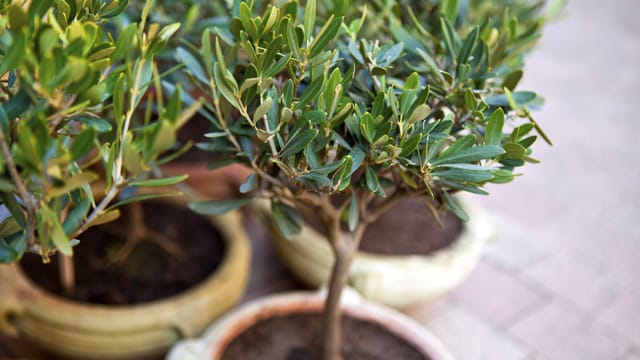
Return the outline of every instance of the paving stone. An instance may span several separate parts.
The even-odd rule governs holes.
[[[554,302],[531,314],[511,327],[509,331],[522,343],[526,345],[540,357],[551,360],[594,360],[617,359],[629,353],[631,349],[631,343],[617,336],[608,330],[590,323],[583,315],[570,306],[558,302]]]
[[[508,335],[495,328],[487,321],[482,319],[471,312],[452,302],[439,305],[438,312],[425,311],[422,315],[416,312],[410,314],[428,328],[438,337],[451,352],[456,359],[473,360],[499,359],[504,360],[523,360],[527,358],[527,350],[516,342]]]
[[[601,264],[594,263],[576,254],[559,253],[525,270],[522,275],[536,282],[554,296],[565,302],[575,306],[589,315],[594,316],[616,300],[625,290],[624,286]]]
[[[630,340],[636,347],[640,348],[640,298],[634,293],[629,294],[625,294],[603,311],[599,315],[596,319],[596,324],[606,327]],[[637,352],[634,356],[638,357]]]
[[[486,260],[481,262],[468,279],[457,289],[452,294],[453,299],[483,318],[488,320],[500,328],[504,327],[519,319],[528,312],[540,307],[546,302],[545,295],[535,286],[525,283],[515,274],[492,264]]]
[[[514,219],[505,213],[493,212],[494,223],[497,225],[497,237],[487,248],[485,256],[493,262],[497,263],[511,270],[518,272],[543,259],[550,254],[553,250],[546,237]]]

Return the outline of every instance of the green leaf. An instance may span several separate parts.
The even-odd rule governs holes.
[[[5,54],[0,63],[0,74],[4,74],[8,71],[15,69],[19,64],[24,56],[26,52],[26,40],[25,36],[23,32],[19,32],[14,34],[13,40],[11,44],[8,48]]]
[[[284,237],[289,240],[296,234],[299,233],[302,227],[303,221],[300,215],[292,208],[278,201],[272,201],[272,205],[271,209],[273,218],[278,228]]]
[[[473,162],[485,159],[491,159],[506,152],[500,146],[488,145],[484,146],[475,146],[457,151],[449,154],[446,156],[440,156],[433,163],[434,165],[446,163],[454,163]]]
[[[421,121],[428,117],[431,113],[431,109],[428,105],[424,104],[419,104],[410,116],[408,120],[408,124],[413,124],[419,121]]]
[[[257,174],[253,173],[251,173],[241,185],[239,189],[240,193],[244,193],[242,194],[249,193],[255,187],[257,180]]]
[[[502,87],[506,88],[512,91],[516,88],[523,76],[523,71],[519,69],[519,70],[514,71],[512,72],[504,78],[502,85]]]
[[[476,139],[475,135],[471,134],[458,139],[448,147],[445,151],[440,154],[440,157],[445,158],[461,150],[469,148],[475,144]]]
[[[501,107],[493,112],[487,121],[487,125],[485,133],[484,142],[487,145],[501,145],[502,134],[504,122],[505,115]]]
[[[73,253],[69,240],[56,214],[47,206],[41,206],[37,213],[40,235],[48,236],[56,248],[62,253],[69,256]]]
[[[273,104],[273,99],[269,97],[263,101],[263,102],[256,110],[253,117],[253,121],[256,123],[264,116],[266,115],[268,111],[272,108]],[[265,129],[269,132],[271,132],[275,130],[276,129]]]
[[[316,79],[305,89],[300,98],[298,102],[294,108],[294,111],[299,110],[306,105],[310,103],[315,99],[316,99],[318,95],[321,91],[323,87],[324,81],[324,76],[321,76]]]
[[[348,225],[349,231],[353,232],[356,228],[359,222],[359,205],[356,193],[352,191],[351,195],[351,199],[348,211]]]
[[[462,45],[459,52],[457,61],[459,66],[468,63],[470,55],[471,55],[477,43],[479,31],[479,27],[475,26],[472,31],[471,31]]]
[[[71,146],[70,150],[72,157],[72,161],[77,161],[88,153],[93,147],[97,138],[96,135],[96,130],[92,127],[88,127],[75,138]]]
[[[185,174],[186,175],[182,175],[164,178],[156,179],[152,179],[136,180],[131,183],[132,186],[145,187],[153,187],[168,186],[176,184],[181,182],[188,178],[189,175]]]
[[[285,145],[280,152],[280,157],[287,157],[298,153],[304,150],[307,145],[316,138],[319,133],[318,129],[312,128],[306,128],[308,129],[300,130],[293,134]]]
[[[27,15],[24,11],[20,5],[14,3],[10,6],[8,11],[9,23],[12,32],[17,33],[26,25],[28,25],[28,19]]]
[[[456,19],[458,14],[459,4],[459,0],[441,0],[439,10],[440,14],[446,18],[449,22],[453,23]]]
[[[109,18],[114,17],[118,15],[124,11],[129,4],[130,0],[115,0],[111,3],[117,5],[114,7],[112,6],[108,6],[109,10],[101,14],[102,19],[103,18]]]
[[[91,206],[92,202],[90,198],[86,197],[79,200],[79,201],[69,212],[63,223],[63,228],[66,235],[69,236],[74,232],[75,232],[80,225],[82,221],[86,216]]]
[[[537,98],[537,94],[533,92],[527,91],[520,91],[511,93],[508,88],[504,88],[505,92],[504,94],[495,95],[484,100],[489,106],[500,106],[505,107],[509,106],[511,109],[516,110],[521,106],[523,106],[533,101]]]
[[[416,133],[402,141],[400,146],[401,150],[400,157],[406,157],[410,155],[417,149],[419,144],[422,139],[422,132],[416,132]]]
[[[443,36],[446,48],[451,59],[455,59],[456,49],[452,31],[451,32],[452,27],[449,21],[445,18],[441,18],[441,29]]]
[[[225,213],[239,208],[249,203],[252,199],[232,199],[234,200],[212,201],[207,201],[193,202],[189,204],[189,208],[198,213],[208,215],[220,215]]]
[[[458,169],[452,168],[447,170],[439,171],[435,171],[431,173],[431,175],[448,179],[450,180],[468,182],[482,182],[490,180],[494,177],[490,172],[486,171],[469,170],[465,169]]]
[[[526,153],[526,148],[521,145],[517,143],[507,143],[505,144],[504,145],[504,150],[506,151],[505,156],[506,158],[513,159],[522,159],[525,157]]]
[[[365,179],[367,187],[371,192],[376,193],[380,190],[380,184],[374,169],[372,167],[368,166],[365,169]]]
[[[369,143],[373,143],[375,139],[375,135],[376,133],[375,128],[375,124],[372,114],[366,113],[361,116],[360,121],[360,130],[362,134]]]
[[[465,222],[469,220],[469,218],[467,214],[463,208],[460,205],[448,192],[444,192],[445,201],[447,205],[447,208],[454,214],[463,221]]]
[[[308,0],[305,8],[304,19],[304,27],[305,41],[308,41],[311,37],[314,31],[315,22],[316,18],[316,0]]]
[[[438,81],[439,84],[443,84],[445,81],[444,77],[440,71],[439,67],[433,59],[428,53],[423,50],[419,48],[416,49],[416,50],[418,54],[422,57],[425,62],[425,64],[428,68],[432,75],[435,76]]]
[[[333,14],[328,21],[318,33],[314,39],[309,49],[309,59],[316,57],[320,52],[325,51],[328,45],[337,35],[340,29],[343,22],[343,17],[334,18]]]
[[[1,178],[0,179],[0,191],[3,192],[11,193],[15,191],[15,187],[13,183],[11,181]]]
[[[406,31],[404,27],[394,16],[389,19],[389,29],[395,40],[403,43],[405,50],[413,54],[417,54],[420,50],[424,51],[424,48],[420,42],[413,35]]]

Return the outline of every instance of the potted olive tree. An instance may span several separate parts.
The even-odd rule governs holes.
[[[222,219],[195,217],[212,230],[203,235],[205,243],[214,241],[206,236],[219,234],[221,247],[218,267],[203,274],[199,282],[166,299],[149,298],[143,294],[139,301],[146,304],[107,306],[106,295],[85,296],[75,287],[84,281],[94,288],[108,285],[87,277],[90,267],[74,273],[74,264],[94,265],[104,263],[104,268],[117,268],[144,241],[190,263],[194,252],[203,253],[204,262],[214,262],[208,252],[201,249],[189,250],[191,243],[184,239],[168,243],[161,220],[149,223],[162,203],[142,211],[138,201],[176,194],[164,188],[185,179],[183,175],[158,179],[151,175],[154,167],[171,159],[176,133],[199,107],[198,102],[182,110],[180,88],[168,97],[161,90],[161,77],[154,58],[178,29],[179,24],[158,25],[146,23],[153,1],[146,1],[139,22],[127,24],[115,33],[113,19],[125,9],[129,1],[87,1],[82,7],[73,1],[44,1],[5,1],[0,7],[0,183],[0,262],[9,264],[0,265],[0,331],[24,337],[58,354],[84,358],[105,358],[128,357],[161,352],[180,337],[196,335],[213,319],[232,305],[242,293],[248,268],[248,247],[246,237],[239,227],[237,215]],[[127,241],[105,245],[106,253],[88,254],[82,252],[103,241],[87,235],[102,228],[102,238],[110,239],[107,233],[116,233]],[[187,224],[188,209],[177,211],[173,205],[168,215]],[[139,269],[150,269],[154,251],[139,254],[145,261]],[[60,268],[45,268],[39,273],[30,271],[52,261]],[[162,278],[163,268],[144,276]],[[128,219],[118,219],[129,205]],[[122,221],[119,225],[107,228],[113,221]],[[49,276],[58,272],[60,281]]]
[[[425,201],[425,216],[438,216],[438,210],[447,210],[465,220],[467,215],[454,194],[461,192],[485,194],[484,186],[489,183],[505,183],[513,180],[516,168],[534,160],[530,148],[539,135],[547,139],[531,116],[528,108],[539,100],[534,93],[513,91],[522,74],[519,53],[536,41],[537,28],[524,33],[516,17],[505,16],[499,23],[485,17],[476,26],[459,19],[458,1],[447,1],[425,9],[420,20],[400,2],[387,8],[376,40],[360,35],[360,29],[368,28],[366,15],[350,20],[333,16],[316,25],[316,1],[308,1],[299,15],[297,0],[278,5],[267,4],[259,17],[254,15],[253,2],[238,2],[230,26],[231,37],[215,36],[205,30],[199,47],[184,45],[193,58],[184,64],[194,84],[205,94],[204,107],[216,130],[209,133],[209,149],[225,155],[219,163],[240,162],[254,171],[239,188],[248,197],[227,201],[206,201],[192,204],[192,209],[214,215],[245,205],[255,198],[269,200],[273,219],[283,237],[292,238],[302,229],[303,221],[317,219],[318,227],[325,233],[334,257],[325,302],[321,308],[304,301],[296,315],[306,315],[323,310],[321,336],[309,325],[284,333],[283,308],[276,306],[268,321],[267,301],[253,306],[258,322],[249,324],[248,316],[241,311],[241,322],[234,327],[224,321],[204,336],[213,343],[206,348],[217,359],[244,351],[254,357],[293,357],[321,353],[324,359],[336,359],[366,350],[347,340],[341,347],[342,329],[349,340],[354,319],[363,320],[344,307],[345,323],[341,325],[340,301],[354,258],[367,228],[389,216],[389,210],[402,199],[415,198]],[[419,354],[418,358],[447,358],[441,353],[429,353],[429,346],[419,347],[414,340],[407,340]],[[280,338],[269,337],[264,345],[251,340],[277,332]],[[411,358],[387,352],[384,358]],[[218,334],[233,327],[236,334]],[[277,339],[287,338],[281,346]]]
[[[484,2],[469,2],[458,7],[455,2],[415,2],[401,11],[394,2],[368,4],[362,11],[366,13],[366,21],[361,22],[356,5],[344,10],[350,24],[362,26],[358,37],[381,42],[387,51],[381,51],[370,61],[365,61],[367,50],[362,50],[355,41],[346,41],[341,51],[349,54],[361,66],[370,66],[386,72],[386,78],[400,84],[417,70],[421,81],[430,86],[431,95],[425,103],[433,109],[447,107],[459,121],[475,127],[473,112],[479,110],[474,103],[464,101],[479,96],[485,101],[480,105],[492,110],[507,106],[503,86],[513,93],[522,115],[541,101],[533,92],[515,91],[523,72],[523,56],[536,42],[548,13],[542,11],[543,2],[511,1],[506,12],[506,1]],[[368,299],[396,307],[401,307],[434,299],[453,288],[465,278],[475,266],[487,244],[497,232],[487,212],[465,193],[487,194],[484,189],[474,188],[458,191],[465,183],[450,172],[438,180],[455,190],[451,192],[461,211],[456,215],[442,211],[438,203],[428,203],[419,197],[410,197],[399,202],[382,218],[368,226],[350,271],[349,283]],[[286,239],[277,229],[273,237],[275,246],[285,263],[299,279],[309,286],[318,287],[327,282],[330,276],[333,262],[333,252],[326,238],[327,234],[317,221],[311,221],[311,226],[304,225],[301,232]],[[457,57],[465,39],[480,38],[470,49],[469,64],[459,64]],[[524,159],[502,159],[502,163],[515,162],[522,164]],[[391,67],[384,58],[400,57]],[[337,13],[340,9],[323,9],[321,13]],[[268,206],[261,206],[264,213],[270,212]],[[527,133],[528,142],[536,138]],[[488,182],[501,181],[496,177]],[[465,96],[468,88],[472,96]]]

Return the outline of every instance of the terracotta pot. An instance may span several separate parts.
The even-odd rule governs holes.
[[[209,217],[210,221],[218,228],[226,241],[227,255],[215,272],[200,284],[180,294],[156,301],[128,306],[116,306],[96,305],[71,301],[43,291],[33,283],[23,274],[18,265],[0,265],[0,330],[6,334],[23,337],[64,358],[101,359],[133,358],[161,354],[178,340],[199,335],[212,321],[232,307],[242,295],[247,283],[250,258],[250,247],[238,213],[232,212],[219,217]]]
[[[426,255],[387,255],[362,252],[358,253],[351,267],[349,283],[368,300],[399,308],[421,302],[434,300],[458,285],[476,265],[485,246],[495,236],[495,228],[485,211],[464,195],[456,197],[471,219],[464,224],[462,232],[449,246]],[[283,237],[271,217],[269,204],[264,202],[256,203],[255,208],[266,216],[278,254],[296,277],[308,286],[316,288],[326,283],[329,277],[334,259],[328,240],[310,226],[304,226],[301,232],[288,240]]]
[[[168,176],[177,176],[187,174],[190,176],[183,182],[189,187],[205,198],[210,199],[221,199],[237,197],[240,186],[251,173],[250,169],[240,164],[234,164],[213,170],[207,169],[208,161],[197,161],[193,162],[173,162],[162,167],[164,174]]]
[[[274,295],[258,299],[246,304],[230,313],[211,326],[199,339],[182,341],[176,344],[167,356],[167,360],[187,360],[206,359],[219,360],[229,343],[240,334],[251,327],[257,322],[268,318],[301,313],[320,312],[324,305],[324,293],[295,292],[291,293]],[[342,310],[344,315],[360,320],[373,323],[384,328],[386,332],[409,344],[426,358],[437,360],[449,360],[453,359],[449,353],[439,340],[426,329],[407,316],[385,307],[366,302],[352,290],[347,289],[342,297]]]

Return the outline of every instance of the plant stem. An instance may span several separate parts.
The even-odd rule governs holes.
[[[33,249],[36,245],[35,236],[35,227],[37,202],[36,200],[27,189],[18,171],[10,149],[7,144],[7,140],[4,131],[0,125],[0,150],[5,160],[6,166],[9,172],[20,197],[24,204],[26,212],[26,234],[28,241],[28,247]]]
[[[75,269],[72,256],[68,256],[58,251],[58,253],[60,280],[64,294],[73,294],[75,290],[76,279],[75,278]]]
[[[341,226],[340,215],[343,211],[334,211],[332,218],[332,224],[330,224],[329,235],[335,258],[329,283],[328,293],[325,302],[323,325],[324,336],[323,341],[323,360],[338,360],[342,359],[341,353],[342,347],[342,323],[340,307],[340,301],[342,293],[348,282],[349,276],[349,271],[358,249],[368,222],[361,222],[353,232],[348,232],[341,230]]]

